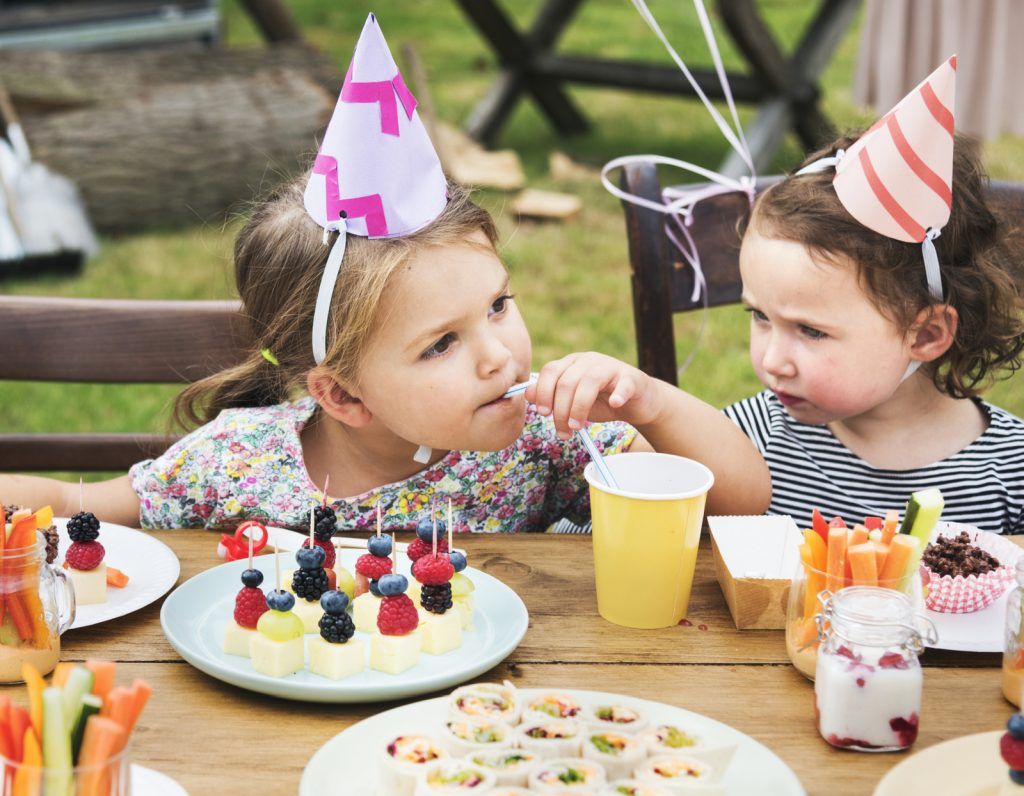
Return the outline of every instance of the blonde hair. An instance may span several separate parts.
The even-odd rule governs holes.
[[[174,420],[185,428],[210,422],[222,409],[275,405],[303,391],[307,372],[315,365],[311,349],[312,319],[317,293],[329,251],[338,233],[331,233],[328,246],[323,244],[323,230],[306,212],[302,198],[309,173],[277,187],[258,207],[234,242],[235,283],[249,324],[252,347],[244,362],[187,386],[175,401]],[[474,203],[465,189],[449,181],[449,201],[440,216],[423,229],[406,237],[373,240],[354,235],[348,237],[343,264],[334,289],[328,327],[327,356],[324,364],[333,369],[342,381],[357,385],[362,355],[372,332],[379,323],[383,295],[394,272],[427,248],[466,243],[471,233],[482,231],[494,247],[498,234],[489,213]],[[280,364],[274,365],[264,357],[261,350],[268,349]]]

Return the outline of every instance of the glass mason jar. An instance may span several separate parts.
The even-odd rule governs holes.
[[[785,633],[788,656],[796,669],[811,681],[815,680],[815,668],[819,644],[819,636],[815,618],[822,610],[823,603],[819,596],[828,586],[831,594],[852,586],[852,582],[844,579],[833,579],[825,572],[798,561],[791,583],[787,603],[786,626]],[[906,595],[911,603],[914,613],[920,612],[923,604],[921,576],[906,575],[895,579],[878,581],[878,587]]]
[[[1022,703],[1022,687],[1024,687],[1024,625],[1022,621],[1024,615],[1024,556],[1017,563],[1015,569],[1016,585],[1008,596],[1005,626],[1005,639],[1002,669],[1002,686],[1004,697],[1019,708]]]
[[[930,620],[916,616],[913,604],[907,596],[894,590],[876,587],[855,586],[842,589],[835,594],[823,592],[823,610],[816,618],[820,644],[817,656],[815,691],[817,724],[821,736],[833,746],[862,751],[894,751],[908,748],[917,739],[923,679],[918,657],[925,645],[938,639]]]
[[[45,558],[45,539],[37,533],[37,543],[34,547],[4,548],[0,553],[0,683],[22,682],[22,663],[32,663],[44,676],[55,668],[60,656],[60,636],[75,619],[75,601],[73,587],[63,570],[47,565]]]
[[[100,762],[63,768],[7,760],[0,755],[3,766],[2,794],[19,793],[28,796],[39,796],[52,793],[65,794],[92,794],[96,796],[132,796],[131,778],[130,742],[120,750]]]

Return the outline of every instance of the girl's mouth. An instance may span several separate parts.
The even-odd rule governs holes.
[[[499,396],[499,397],[480,406],[481,409],[506,405],[511,404],[515,397],[509,397]]]
[[[777,398],[784,406],[789,407],[795,406],[804,402],[803,398],[796,397],[780,391],[774,391]]]

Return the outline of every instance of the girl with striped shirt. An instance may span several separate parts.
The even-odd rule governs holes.
[[[964,522],[995,533],[1024,533],[1024,421],[978,398],[983,389],[1021,366],[1024,347],[1024,268],[1005,231],[985,203],[983,173],[975,149],[958,136],[954,142],[950,215],[939,236],[931,236],[942,272],[939,291],[924,274],[921,242],[908,243],[875,231],[853,216],[836,192],[831,168],[815,168],[825,158],[839,156],[855,142],[847,138],[808,158],[806,167],[762,193],[743,233],[740,261],[744,300],[751,317],[750,351],[753,367],[766,390],[724,410],[758,447],[770,466],[774,490],[769,512],[791,514],[800,523],[808,520],[812,506],[852,523],[903,505],[912,491],[938,486],[946,497],[944,520]]]

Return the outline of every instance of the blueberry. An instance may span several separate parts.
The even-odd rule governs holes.
[[[289,592],[282,590],[273,590],[267,596],[268,607],[277,611],[288,611],[293,608],[295,601],[294,596]]]
[[[1014,713],[1007,722],[1007,729],[1012,736],[1017,739],[1024,739],[1024,716],[1020,713]]]
[[[404,575],[386,574],[379,579],[378,588],[382,596],[396,596],[405,592],[408,587],[408,580]]]
[[[247,569],[242,572],[241,578],[243,585],[247,587],[257,587],[261,585],[264,576],[260,570],[252,569]]]
[[[467,561],[466,557],[463,553],[456,551],[449,552],[450,561],[456,572],[460,572],[467,568]]]
[[[375,556],[382,557],[386,557],[390,555],[392,550],[392,540],[390,535],[384,534],[380,536],[371,536],[368,540],[367,546],[370,553]]]
[[[322,567],[326,556],[325,551],[318,546],[299,548],[296,552],[296,559],[301,569],[316,569]]]
[[[369,582],[369,589],[371,594],[378,597],[383,596],[379,589],[378,580],[372,578]]]
[[[428,518],[422,518],[417,522],[416,533],[418,538],[423,541],[428,543],[432,542],[433,536],[433,521]]]
[[[1020,785],[1024,785],[1024,771],[1014,770],[1009,770],[1009,775],[1012,781],[1016,784]]]
[[[332,615],[339,615],[345,612],[349,602],[348,596],[343,592],[335,590],[329,590],[322,595],[320,599],[320,603],[325,612]]]

